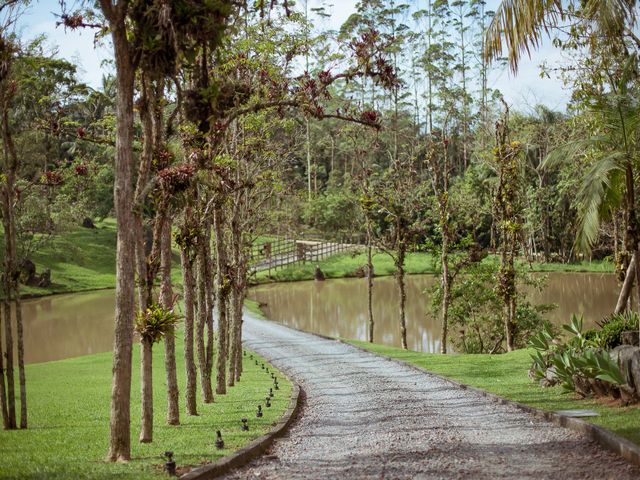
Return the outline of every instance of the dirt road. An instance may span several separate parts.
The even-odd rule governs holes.
[[[494,479],[504,478],[527,479],[640,479],[640,469],[571,431],[536,419],[510,406],[496,404],[483,397],[402,365],[337,342],[302,333],[274,323],[257,319],[247,313],[244,332],[246,346],[266,357],[300,384],[306,395],[306,402],[300,416],[285,438],[277,440],[268,453],[225,478],[312,479]]]

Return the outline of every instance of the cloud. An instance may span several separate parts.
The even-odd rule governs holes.
[[[561,81],[552,74],[550,78],[540,78],[541,64],[546,63],[549,68],[556,68],[566,64],[570,61],[557,49],[550,45],[546,45],[534,52],[530,59],[525,55],[520,62],[518,72],[515,76],[511,73],[509,67],[493,72],[489,75],[488,83],[491,88],[499,89],[508,103],[517,109],[525,111],[538,104],[542,104],[552,109],[561,111],[565,109],[571,95],[570,90],[566,89]]]

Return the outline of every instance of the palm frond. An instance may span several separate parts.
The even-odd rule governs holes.
[[[563,0],[502,0],[493,19],[484,35],[484,57],[490,62],[502,56],[505,49],[508,56],[511,69],[516,73],[521,54],[525,53],[530,56],[531,50],[539,46],[543,35],[548,34],[550,29],[557,26],[564,19]],[[579,3],[578,7],[582,21],[595,23],[597,29],[601,35],[610,38],[621,38],[626,26],[635,26],[637,0],[587,0],[582,2],[570,1],[571,4]],[[506,48],[503,49],[503,41]]]
[[[500,4],[491,23],[485,33],[484,52],[485,58],[490,62],[503,56],[503,36],[512,71],[517,71],[518,62],[523,51],[530,55],[531,49],[539,46],[542,36],[548,33],[550,26],[556,26],[561,16],[562,8],[561,0],[503,0]]]
[[[588,138],[571,141],[552,149],[543,160],[542,164],[542,168],[546,170],[552,169],[575,161],[576,157],[585,153],[593,149],[606,150],[611,141],[610,137],[603,135],[595,135]]]
[[[592,164],[584,176],[576,197],[576,204],[578,212],[578,229],[576,241],[576,246],[580,251],[588,253],[596,240],[600,223],[604,216],[616,206],[608,204],[607,200],[615,201],[620,198],[612,195],[610,191],[615,188],[620,178],[621,167],[619,163],[621,152],[615,152],[610,155],[600,159]]]
[[[597,22],[599,31],[606,36],[618,36],[623,33],[626,23],[635,24],[636,14],[635,8],[638,0],[590,0],[585,2],[584,9],[585,16]]]

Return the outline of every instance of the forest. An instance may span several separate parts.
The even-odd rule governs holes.
[[[153,351],[163,345],[168,425],[175,425],[233,387],[243,377],[243,309],[248,290],[256,281],[254,264],[270,255],[270,238],[316,239],[357,246],[368,258],[359,268],[368,285],[367,339],[373,342],[376,325],[370,302],[375,293],[374,255],[389,256],[398,292],[397,327],[406,350],[405,283],[407,256],[420,251],[439,280],[423,299],[441,326],[440,353],[504,353],[527,347],[534,349],[531,376],[564,385],[582,395],[608,395],[634,403],[639,395],[632,376],[606,350],[619,345],[622,331],[637,331],[640,296],[638,182],[640,167],[640,44],[636,0],[581,1],[363,0],[338,30],[330,27],[331,6],[305,1],[112,0],[59,2],[50,18],[60,30],[92,32],[95,43],[113,51],[98,88],[83,83],[76,64],[59,56],[44,36],[27,40],[18,28],[23,14],[36,2],[7,0],[0,2],[0,129],[2,136],[0,187],[2,265],[0,349],[0,398],[5,429],[28,428],[27,400],[21,304],[25,287],[47,287],[58,280],[47,270],[37,272],[33,257],[66,233],[115,217],[117,224],[114,330],[108,461],[131,460],[131,427],[132,352],[140,342],[141,408],[139,442],[154,441]],[[558,340],[561,330],[545,321],[544,314],[553,306],[534,303],[526,292],[543,286],[544,279],[531,273],[531,264],[566,265],[586,261],[613,265],[620,294],[601,330],[583,331],[580,316],[565,319],[571,340]],[[493,71],[507,71],[517,83],[519,65],[545,40],[571,61],[540,66],[540,77],[556,78],[571,95],[566,107],[556,110],[540,104],[522,110],[509,104],[490,80]],[[184,342],[184,386],[178,382],[175,337]]]

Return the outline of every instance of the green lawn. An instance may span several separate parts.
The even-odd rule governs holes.
[[[51,270],[52,287],[46,289],[22,286],[21,289],[24,295],[36,296],[57,293],[64,293],[109,288],[113,288],[115,283],[116,227],[115,219],[107,219],[101,222],[97,222],[95,229],[79,228],[61,235],[52,237],[41,250],[35,253],[31,258],[36,265],[38,275],[47,267]]]
[[[542,388],[528,378],[527,371],[531,364],[530,350],[520,350],[501,355],[469,354],[454,354],[446,355],[422,353],[355,340],[346,340],[352,344],[383,356],[416,365],[459,382],[486,390],[505,398],[543,410],[550,411],[573,409],[593,409],[601,416],[584,419],[608,429],[640,445],[640,407],[609,407],[590,399],[577,399],[574,394],[564,393],[560,387]]]
[[[181,426],[169,426],[165,424],[166,406],[163,354],[162,343],[154,346],[154,443],[140,445],[138,438],[140,421],[139,348],[135,347],[132,392],[132,461],[127,464],[114,464],[105,462],[108,444],[111,372],[111,354],[107,353],[26,366],[29,407],[29,429],[22,431],[0,431],[0,478],[57,479],[141,479],[166,478],[161,469],[164,462],[161,456],[167,450],[174,451],[177,466],[195,465],[214,460],[228,454],[269,430],[281,417],[288,406],[292,386],[281,373],[277,372],[280,388],[275,393],[271,408],[264,408],[264,399],[272,383],[271,376],[249,359],[250,351],[245,358],[245,369],[240,383],[224,395],[215,395],[214,404],[203,405],[198,391],[198,417],[187,417],[184,413],[184,378],[183,345],[178,337],[176,350],[181,398]],[[215,432],[219,429],[222,433],[226,449],[218,451],[214,448]],[[249,432],[242,432],[240,419],[248,418]],[[258,403],[263,405],[264,417],[259,419],[255,415]]]
[[[96,223],[96,229],[78,228],[74,230],[51,238],[32,258],[40,274],[46,267],[51,270],[53,285],[49,288],[21,287],[24,296],[39,296],[60,293],[66,293],[115,287],[116,219],[109,218]],[[328,278],[354,277],[357,270],[366,264],[366,254],[362,251],[337,254],[318,262],[311,262],[303,265],[294,265],[272,270],[270,279],[267,271],[258,272],[256,279],[259,283],[274,281],[281,282],[308,280],[314,279],[315,267],[317,263]],[[548,263],[533,263],[532,271],[551,272],[613,272],[613,265],[606,261],[584,262],[569,264]],[[407,254],[405,269],[408,274],[418,274],[433,273],[435,267],[434,258],[428,253],[416,252]],[[392,275],[395,269],[391,257],[383,253],[376,253],[373,258],[376,275],[381,276]],[[175,247],[172,275],[175,284],[181,284],[179,255]],[[266,235],[257,238],[258,245],[274,238]],[[498,261],[493,256],[484,261]],[[2,234],[0,230],[0,243],[2,243]]]
[[[306,280],[314,279],[315,266],[318,264],[327,278],[333,278],[352,277],[356,275],[355,271],[367,263],[366,253],[353,252],[337,254],[316,262],[310,262],[288,266],[271,271],[271,278],[268,278],[268,272],[264,270],[257,273],[256,277],[258,282],[266,282],[271,281],[282,282]],[[409,253],[406,258],[405,269],[408,274],[433,273],[434,269],[431,255],[424,253]],[[373,258],[375,275],[382,276],[392,275],[395,269],[393,261],[389,255],[381,253],[376,253]]]
[[[78,228],[72,231],[53,237],[37,252],[33,254],[32,259],[36,265],[38,275],[46,268],[51,270],[52,285],[48,288],[21,286],[21,291],[24,296],[39,296],[62,293],[69,293],[110,288],[115,288],[116,232],[116,224],[115,219],[109,218],[97,223],[95,229]],[[179,253],[174,249],[172,277],[175,285],[181,283],[181,279]]]
[[[271,281],[280,282],[312,280],[314,276],[316,263],[320,267],[327,278],[354,277],[357,270],[367,263],[366,253],[362,252],[340,253],[319,261],[292,265],[271,271],[271,277],[268,277],[268,271],[264,270],[257,273],[256,279],[259,284]],[[614,272],[613,264],[607,261],[584,261],[579,263],[566,264],[556,263],[542,263],[536,262],[531,265],[531,270],[537,272]],[[406,274],[423,274],[434,273],[436,266],[432,255],[424,252],[416,252],[407,254],[405,265]],[[376,276],[385,276],[392,275],[395,270],[391,257],[383,253],[376,253],[373,258],[374,268]],[[484,261],[491,262],[498,262],[497,256],[490,256]]]

